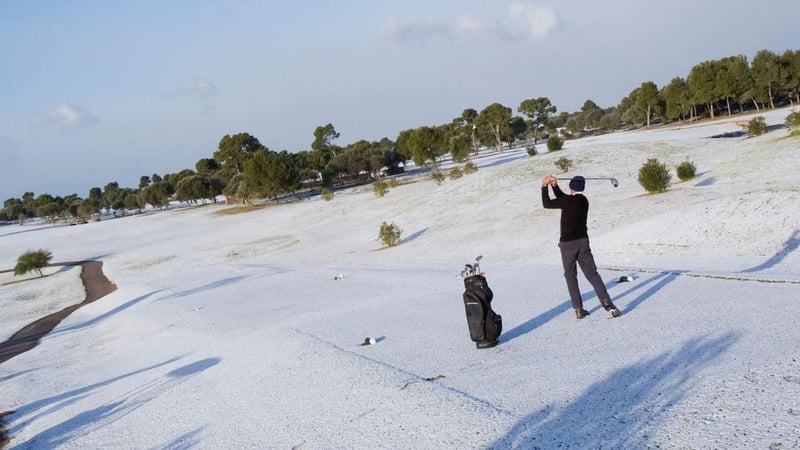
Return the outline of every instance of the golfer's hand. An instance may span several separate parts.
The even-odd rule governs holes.
[[[545,187],[551,184],[552,182],[552,176],[548,175],[549,176],[545,176],[542,181],[542,187]]]

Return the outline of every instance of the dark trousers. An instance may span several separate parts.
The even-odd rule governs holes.
[[[589,244],[588,238],[581,239],[559,243],[564,271],[564,275],[570,296],[573,309],[581,309],[583,305],[577,278],[577,266],[579,265],[585,277],[591,284],[602,305],[605,300],[611,300],[603,281],[597,270]]]

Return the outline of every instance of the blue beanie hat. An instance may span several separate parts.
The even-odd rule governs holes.
[[[570,180],[569,184],[569,188],[577,192],[583,192],[585,188],[585,178],[582,176],[575,176]]]

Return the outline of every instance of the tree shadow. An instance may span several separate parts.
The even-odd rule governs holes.
[[[211,282],[204,285],[182,291],[172,291],[174,293],[159,300],[164,300],[183,297],[207,291],[228,285],[245,279],[248,276],[239,275]]]
[[[784,247],[762,264],[740,271],[740,273],[752,273],[771,268],[778,264],[787,256],[796,250],[800,245],[800,230],[795,230],[784,244]]]
[[[92,326],[129,308],[137,304],[158,293],[163,291],[163,289],[159,289],[142,295],[126,302],[110,310],[91,319],[81,323],[62,328],[51,333],[54,335],[75,331]]]
[[[56,448],[69,443],[74,437],[86,435],[111,423],[118,420],[194,376],[219,363],[221,358],[206,358],[179,368],[167,373],[165,377],[151,381],[129,392],[115,401],[95,407],[79,413],[66,421],[57,424],[45,430],[33,437],[28,441],[20,444],[23,448],[34,444],[38,447],[47,448]],[[89,391],[126,377],[162,366],[177,359],[177,357],[166,362],[99,383],[58,396],[51,403],[58,403],[57,408],[52,408],[42,412],[37,417],[49,414],[54,410],[66,407],[88,396]],[[13,414],[22,415],[30,411],[24,407]],[[15,425],[13,429],[20,429],[24,424]],[[29,417],[27,423],[34,419]]]
[[[666,420],[672,407],[691,394],[694,388],[693,379],[707,366],[727,351],[739,338],[739,333],[728,333],[719,337],[697,337],[688,341],[676,352],[665,352],[655,357],[618,370],[602,380],[588,387],[580,397],[560,405],[549,405],[524,417],[501,437],[487,447],[493,449],[523,448],[528,449],[573,448],[649,448],[652,438],[650,433]]]
[[[150,371],[169,364],[183,358],[183,356],[172,358],[163,362],[146,367],[106,380],[39,400],[17,408],[11,417],[22,418],[32,415],[17,423],[14,423],[9,429],[10,434],[17,432],[41,416],[57,411],[85,397],[95,390],[133,376]]]
[[[203,426],[188,432],[174,439],[170,442],[158,447],[154,447],[164,450],[188,450],[194,448],[199,447],[202,442],[201,436],[207,427]]]
[[[414,240],[423,235],[428,230],[428,226],[410,235],[401,241],[404,243],[406,243]]]
[[[704,180],[699,182],[694,185],[696,187],[703,187],[712,185],[716,183],[716,178],[712,176]]]

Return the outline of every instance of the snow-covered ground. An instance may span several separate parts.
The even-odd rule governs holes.
[[[758,138],[709,138],[738,130],[737,118],[696,125],[612,134],[567,142],[564,151],[528,157],[522,150],[480,156],[478,172],[437,186],[427,178],[392,188],[383,199],[373,196],[370,185],[338,193],[330,203],[316,198],[240,214],[217,214],[229,206],[211,205],[69,227],[0,227],[0,269],[11,268],[24,250],[47,248],[57,261],[99,259],[118,290],[68,317],[35,348],[0,365],[0,409],[17,411],[6,419],[12,448],[274,448],[278,449],[607,448],[800,448],[800,333],[798,309],[800,294],[800,141],[780,128]],[[570,175],[617,177],[619,188],[603,181],[588,182],[590,240],[608,290],[625,316],[609,321],[586,281],[579,276],[589,317],[578,322],[570,307],[557,249],[559,212],[541,208],[540,183],[563,155],[576,162]],[[82,299],[78,268],[59,268],[44,279],[0,286],[1,339],[43,315]],[[500,346],[479,351],[469,339],[458,272],[479,254],[495,297],[493,305],[505,322]],[[665,194],[647,195],[636,180],[640,165],[653,156],[673,169],[673,185]],[[401,245],[382,250],[377,231],[384,220],[403,229]],[[679,182],[673,168],[686,159],[697,164],[697,178]],[[782,124],[789,109],[764,113],[769,125]],[[367,336],[377,339],[376,345],[359,346]]]

